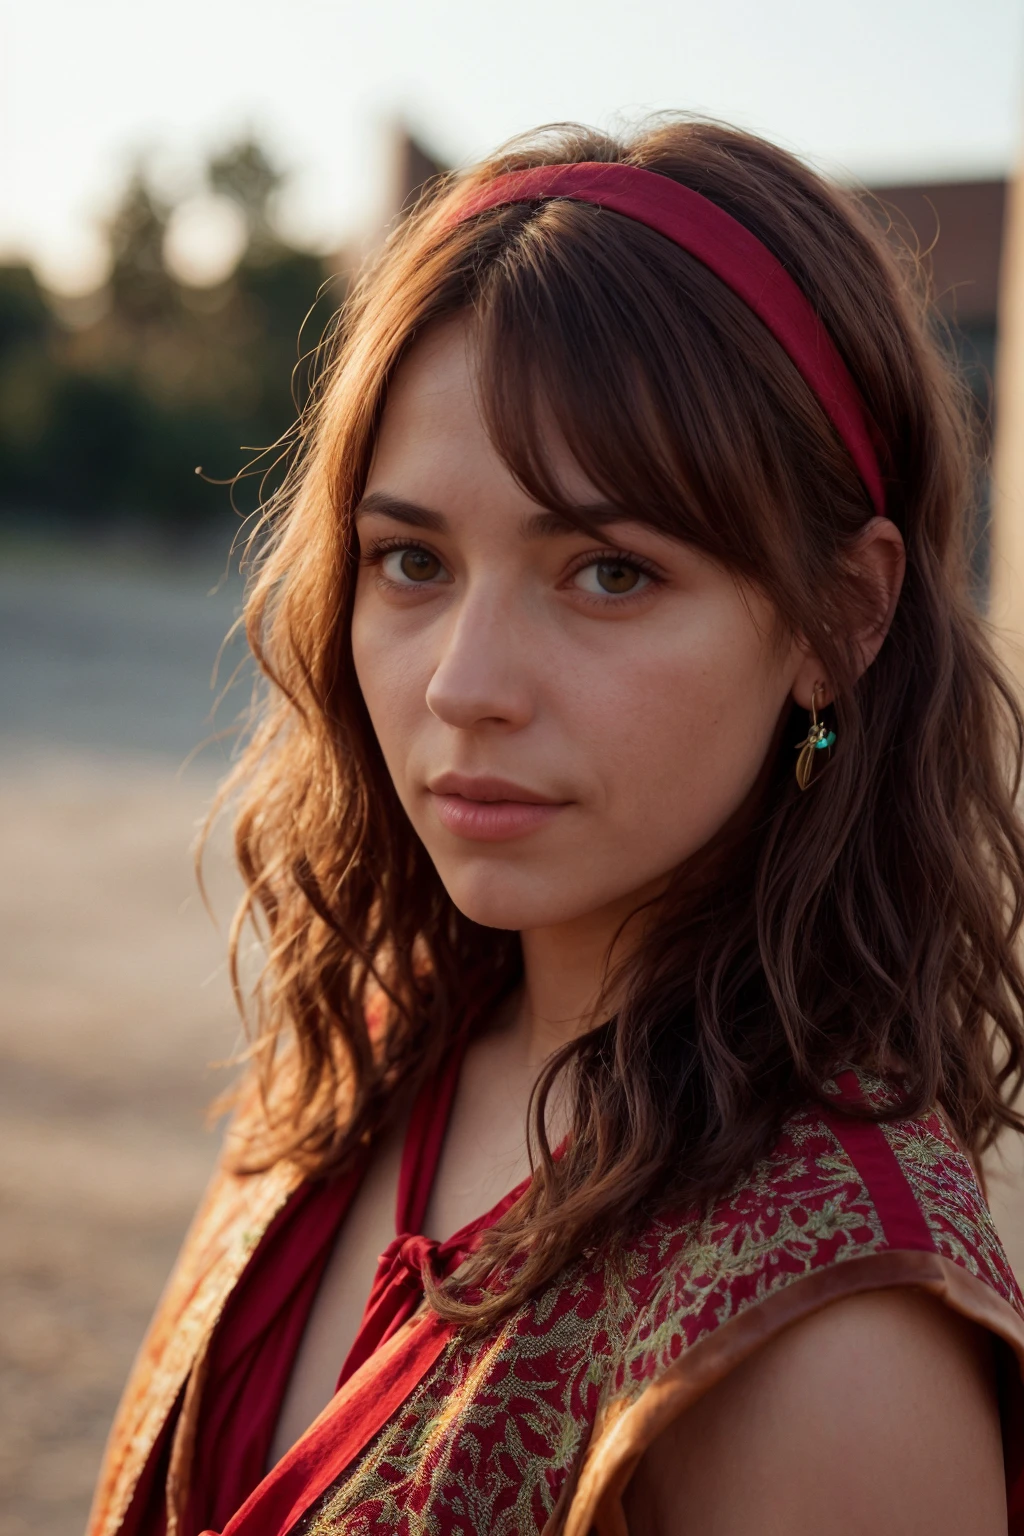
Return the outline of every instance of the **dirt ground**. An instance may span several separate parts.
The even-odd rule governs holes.
[[[205,1108],[225,1076],[211,1065],[236,1049],[238,1030],[223,967],[223,943],[196,894],[189,849],[225,753],[179,771],[188,753],[209,734],[210,669],[233,610],[231,595],[211,594],[217,564],[153,572],[133,561],[100,562],[59,552],[0,562],[0,1381],[0,1536],[79,1536],[118,1392],[215,1154],[216,1136],[205,1126]],[[227,912],[232,889],[223,853],[213,853],[209,873],[219,911]]]
[[[0,573],[0,1107],[0,1536],[79,1536],[116,1397],[214,1156],[216,1137],[204,1125],[204,1109],[224,1077],[213,1064],[229,1056],[239,1041],[223,965],[223,935],[215,930],[194,889],[189,846],[215,782],[215,763],[176,771],[187,752],[205,733],[209,667],[230,613],[224,602],[210,606],[201,571],[158,580],[134,570],[57,569],[37,564]],[[1018,1166],[993,1183],[994,1202],[1019,1274],[1024,1274],[1024,1176]],[[232,881],[222,845],[211,855],[210,878],[215,907],[224,914],[230,905]]]
[[[237,1033],[222,966],[222,944],[193,891],[188,846],[206,794],[157,767],[53,761],[5,774],[0,785],[0,829],[4,874],[0,892],[3,980],[0,1014],[0,1364],[0,1533],[4,1536],[75,1536],[82,1528],[102,1446],[117,1395],[214,1155],[215,1137],[204,1126],[204,1109],[221,1076],[207,1064],[232,1053]]]

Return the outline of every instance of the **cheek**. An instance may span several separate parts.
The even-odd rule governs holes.
[[[360,601],[358,590],[351,624],[351,644],[354,668],[361,692],[383,755],[401,793],[401,746],[422,707],[429,675],[424,669],[424,649],[401,644],[392,630],[375,622],[371,603]]]
[[[632,659],[629,668],[606,669],[597,688],[574,690],[575,729],[587,736],[594,761],[600,764],[608,811],[621,833],[648,856],[662,846],[668,866],[695,851],[734,813],[754,785],[771,745],[790,688],[785,669],[747,620],[748,632],[738,625],[723,643],[721,627],[709,626],[707,634]],[[589,708],[578,707],[589,693]]]

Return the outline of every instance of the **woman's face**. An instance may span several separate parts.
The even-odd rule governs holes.
[[[352,628],[355,665],[365,702],[399,798],[457,908],[480,924],[524,931],[567,922],[651,895],[675,867],[702,848],[741,805],[754,785],[806,657],[797,643],[779,635],[770,603],[699,552],[607,508],[564,447],[552,449],[565,488],[578,503],[593,505],[601,536],[582,533],[528,498],[497,456],[477,410],[469,336],[461,322],[447,322],[421,340],[396,373],[357,522],[361,558]]]

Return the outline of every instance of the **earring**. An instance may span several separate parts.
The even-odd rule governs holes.
[[[801,790],[807,790],[811,779],[816,751],[830,750],[836,740],[835,732],[827,729],[823,722],[819,722],[816,711],[816,698],[823,685],[816,684],[813,691],[810,709],[811,713],[811,722],[806,739],[796,744],[799,753],[796,766],[796,779]]]

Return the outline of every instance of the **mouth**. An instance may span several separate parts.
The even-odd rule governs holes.
[[[446,772],[428,783],[427,788],[439,821],[452,833],[468,840],[496,842],[524,836],[545,826],[571,803],[501,778],[490,776],[474,777]]]

